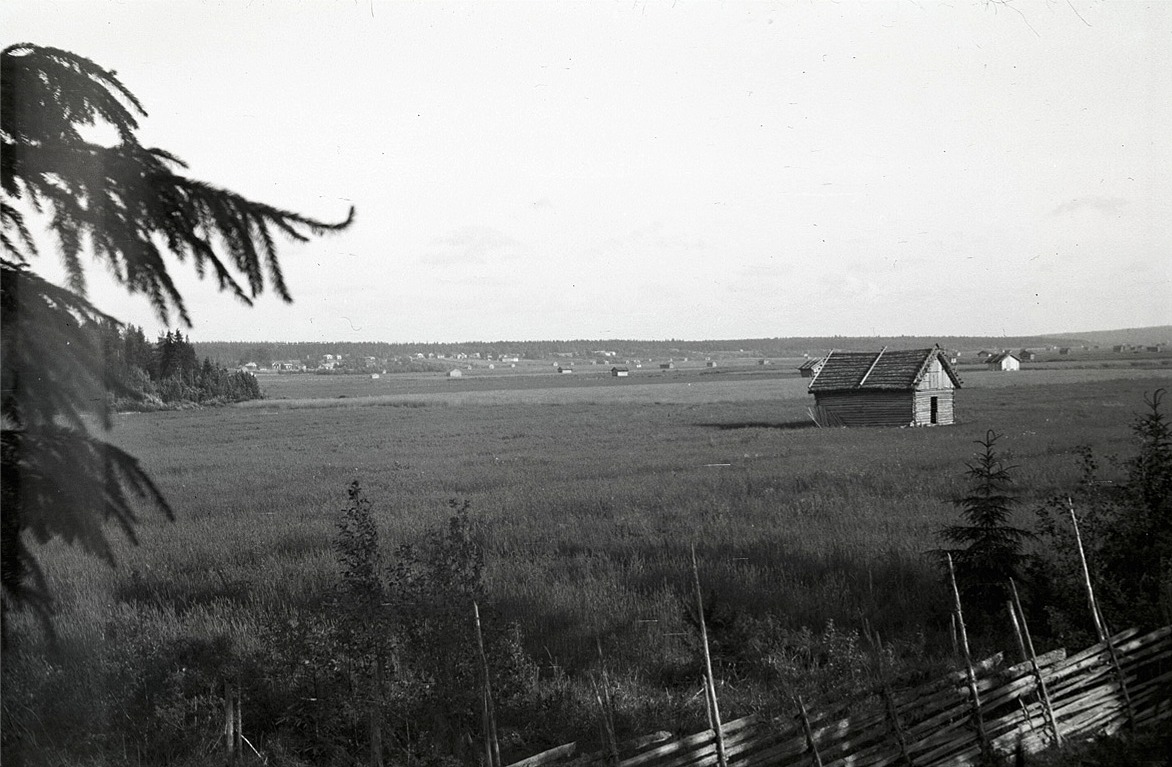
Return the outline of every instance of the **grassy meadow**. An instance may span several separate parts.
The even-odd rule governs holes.
[[[333,543],[348,484],[357,478],[373,504],[385,553],[447,523],[450,499],[466,500],[485,547],[487,588],[493,620],[515,624],[540,680],[584,701],[591,697],[587,674],[597,666],[599,639],[615,679],[620,728],[628,735],[697,724],[704,718],[693,634],[682,605],[690,584],[690,547],[695,546],[706,590],[717,605],[713,632],[729,718],[784,697],[761,681],[760,663],[791,671],[797,654],[858,653],[856,629],[865,621],[912,661],[928,663],[947,654],[948,601],[930,557],[940,527],[958,521],[950,500],[964,488],[964,466],[989,428],[1002,435],[1022,496],[1020,523],[1030,524],[1030,508],[1076,481],[1078,446],[1091,445],[1099,455],[1130,454],[1132,420],[1146,393],[1172,382],[1166,369],[1097,369],[967,373],[957,400],[958,425],[938,428],[846,430],[813,428],[804,381],[787,370],[635,371],[625,380],[602,373],[443,376],[268,376],[260,380],[267,399],[224,408],[118,415],[111,439],[140,458],[175,507],[175,521],[143,513],[136,546],[119,540],[116,570],[57,542],[39,550],[58,603],[59,649],[38,662],[50,671],[29,672],[28,706],[39,696],[109,695],[89,658],[133,634],[138,643],[207,636],[244,650],[259,644],[276,617],[320,604],[339,579]],[[573,738],[595,737],[597,724],[567,715],[517,725],[511,747],[518,756]],[[41,658],[34,628],[18,621],[28,659]],[[745,646],[765,642],[754,665],[741,662]],[[849,667],[824,683],[842,689]],[[30,723],[29,738],[50,738]]]

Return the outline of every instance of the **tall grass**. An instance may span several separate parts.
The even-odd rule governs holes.
[[[487,584],[497,620],[519,624],[525,651],[541,667],[550,715],[517,725],[527,747],[591,735],[593,724],[573,721],[591,699],[586,675],[597,663],[596,641],[601,637],[616,680],[620,728],[632,735],[649,728],[701,724],[693,636],[683,605],[689,582],[689,548],[696,544],[704,584],[724,616],[714,624],[718,667],[726,680],[721,709],[731,718],[775,699],[778,680],[799,680],[798,671],[825,667],[818,654],[833,651],[849,659],[863,621],[918,663],[947,648],[947,599],[927,552],[939,545],[936,532],[956,519],[950,500],[961,490],[963,466],[987,428],[1000,432],[1026,494],[1022,510],[1075,481],[1077,446],[1091,443],[1101,455],[1127,451],[1129,415],[1155,385],[1151,378],[1049,383],[1042,374],[991,377],[958,394],[959,425],[937,429],[825,430],[808,427],[800,383],[762,379],[681,381],[634,387],[519,388],[466,393],[410,392],[402,402],[344,399],[345,407],[266,402],[253,407],[120,416],[114,441],[142,458],[176,509],[177,522],[144,517],[138,547],[120,544],[114,571],[61,544],[48,546],[42,557],[58,600],[58,646],[49,648],[19,615],[12,628],[20,640],[6,663],[6,706],[34,744],[51,743],[55,731],[120,731],[132,756],[137,714],[116,689],[163,673],[144,659],[224,647],[233,655],[255,648],[276,621],[321,606],[339,575],[330,543],[349,481],[359,477],[374,508],[386,554],[446,522],[449,498],[468,500],[484,534]],[[834,680],[854,674],[851,660]]]

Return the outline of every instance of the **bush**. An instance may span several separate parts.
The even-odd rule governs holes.
[[[1089,640],[1092,623],[1070,513],[1074,509],[1100,609],[1111,626],[1151,628],[1172,622],[1172,431],[1162,411],[1164,392],[1163,388],[1144,398],[1148,411],[1136,417],[1131,426],[1137,447],[1136,454],[1127,459],[1109,458],[1104,461],[1113,474],[1105,477],[1103,464],[1088,446],[1080,450],[1080,479],[1073,494],[1053,497],[1037,511],[1040,543],[1030,562],[1036,602],[1047,605],[1041,612],[1051,636],[1078,630]]]

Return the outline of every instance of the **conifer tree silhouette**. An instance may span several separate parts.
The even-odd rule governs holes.
[[[56,48],[23,43],[0,50],[0,320],[0,415],[2,419],[2,591],[4,612],[13,604],[31,607],[47,622],[51,600],[31,545],[60,538],[112,563],[112,548],[103,528],[110,519],[133,541],[137,499],[171,516],[170,506],[134,457],[91,434],[87,421],[111,427],[107,393],[119,390],[89,326],[114,320],[87,301],[82,256],[86,251],[131,293],[144,294],[164,324],[173,316],[189,327],[191,319],[169,272],[174,261],[191,262],[200,278],[210,273],[220,288],[248,304],[268,287],[287,302],[292,300],[279,266],[275,233],[297,242],[350,225],[354,210],[340,223],[328,223],[255,201],[184,175],[186,165],[169,151],[141,146],[135,135],[144,107],[114,73],[81,56]],[[39,248],[30,226],[43,220],[65,268],[67,287],[56,287],[31,269]],[[87,141],[87,126],[113,127],[119,139],[110,146]]]
[[[941,532],[942,538],[958,547],[947,551],[954,559],[961,593],[979,612],[989,615],[1000,609],[1006,601],[1009,578],[1020,578],[1020,569],[1024,558],[1023,545],[1031,535],[1030,531],[1010,525],[1016,500],[1013,491],[1012,471],[1017,467],[1008,465],[996,446],[1000,436],[990,429],[983,440],[975,441],[980,448],[965,471],[970,481],[966,494],[952,501],[960,510],[966,524],[947,526]]]

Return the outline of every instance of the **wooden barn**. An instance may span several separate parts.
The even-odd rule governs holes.
[[[611,368],[611,375],[614,377],[629,377],[629,369],[626,367],[620,367],[616,366]]]
[[[806,378],[812,378],[820,371],[825,358],[819,357],[806,360],[798,369],[801,377]]]
[[[815,396],[814,419],[822,426],[913,426],[945,425],[954,423],[953,393],[962,383],[944,354],[939,348],[904,350],[884,349],[879,352],[833,351],[823,359],[823,365],[807,388]]]
[[[1020,370],[1021,364],[1020,359],[1014,354],[1010,352],[1001,352],[989,357],[986,362],[990,369],[995,371],[1010,372]]]

